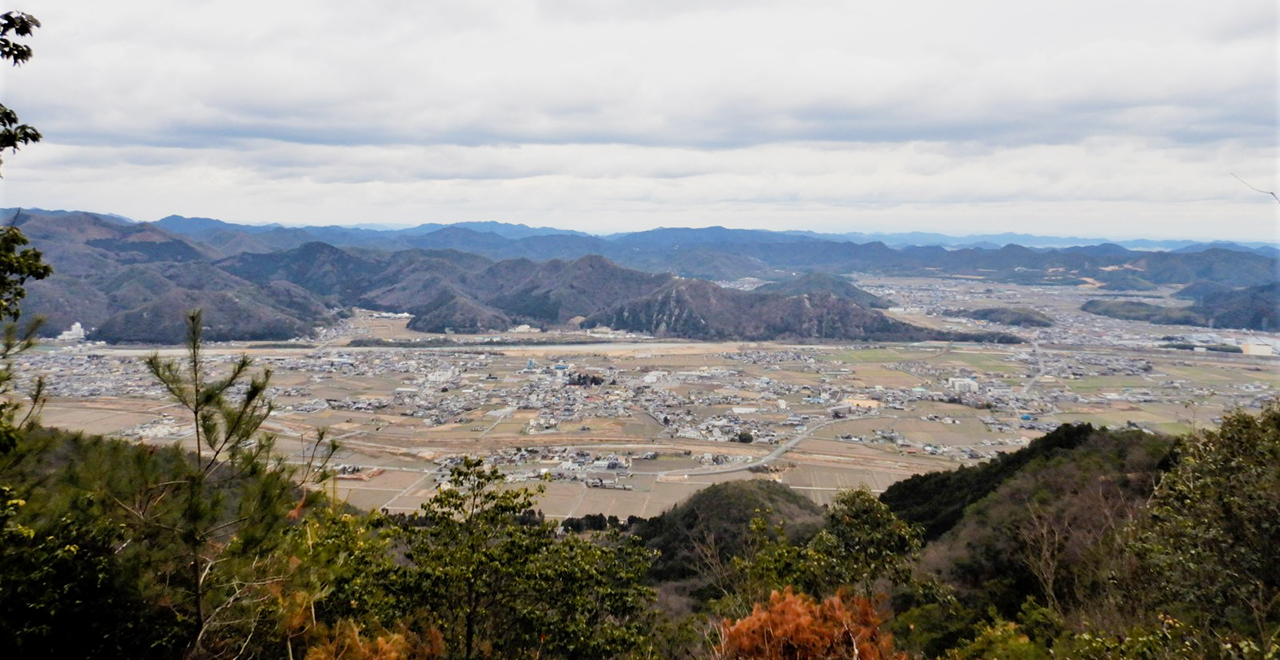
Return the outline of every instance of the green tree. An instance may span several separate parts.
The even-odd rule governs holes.
[[[908,582],[922,544],[920,529],[903,521],[866,489],[841,491],[826,513],[826,527],[809,543],[815,553],[824,559],[824,571],[834,585],[856,588],[864,595],[871,595],[882,583],[903,584]]]
[[[770,525],[764,513],[759,511],[750,524],[749,543],[745,554],[732,560],[728,577],[722,579],[724,596],[716,601],[715,610],[724,617],[744,617],[754,604],[767,600],[771,593],[789,587],[820,597],[839,593],[843,589],[852,589],[865,598],[889,586],[912,584],[911,574],[921,546],[919,529],[902,521],[865,489],[841,491],[826,513],[824,527],[806,543],[795,543],[789,539],[784,524]]]
[[[312,458],[301,469],[271,455],[276,439],[260,429],[273,410],[267,395],[270,370],[252,376],[250,358],[241,356],[220,378],[210,374],[202,344],[203,319],[200,310],[187,313],[186,359],[181,363],[152,354],[145,363],[175,401],[192,414],[195,454],[175,450],[166,464],[148,467],[136,487],[113,497],[148,550],[149,571],[164,588],[164,597],[188,623],[186,657],[205,657],[218,645],[258,625],[271,611],[269,589],[281,584],[286,567],[276,551],[283,539],[285,530],[307,499],[299,500],[298,485],[326,478],[325,468],[337,445],[326,442],[322,431],[303,453]]]
[[[727,575],[720,578],[723,596],[715,601],[713,608],[716,613],[727,618],[739,618],[747,616],[756,604],[766,602],[773,593],[792,587],[804,593],[825,594],[830,585],[822,571],[827,559],[821,556],[808,544],[791,542],[783,521],[770,525],[766,511],[757,511],[756,517],[751,520],[745,555],[732,557]]]
[[[478,459],[469,458],[453,468],[448,481],[422,508],[422,512],[402,533],[408,564],[401,577],[400,590],[405,609],[423,607],[444,638],[448,657],[468,659],[486,657],[613,658],[644,645],[641,619],[653,596],[641,582],[653,557],[636,540],[611,533],[589,540],[580,537],[556,538],[552,527],[527,515],[541,489],[503,488],[504,476]]]
[[[1047,660],[1052,657],[1050,651],[1043,645],[1033,640],[1018,624],[997,619],[993,623],[982,625],[976,638],[950,650],[945,657],[949,660]]]
[[[316,507],[307,517],[288,529],[280,553],[292,567],[283,583],[273,590],[275,615],[271,618],[279,628],[269,634],[277,636],[284,646],[288,657],[297,657],[293,649],[325,644],[353,631],[378,631],[410,622],[410,618],[397,609],[388,586],[394,571],[391,537],[386,532],[385,517],[379,514],[357,514],[333,508]]]
[[[113,521],[80,513],[96,508],[82,497],[72,507],[53,516],[33,514],[28,503],[15,497],[12,489],[0,487],[0,646],[15,657],[148,658],[166,657],[166,630],[172,629],[172,621],[147,602],[133,575],[118,556],[126,531]]]
[[[0,229],[0,322],[5,322],[3,342],[0,348],[0,454],[10,452],[16,443],[18,433],[35,425],[42,400],[43,381],[38,380],[29,405],[24,406],[12,398],[14,375],[11,367],[12,357],[32,347],[41,319],[33,321],[20,331],[16,324],[21,314],[19,304],[25,296],[25,283],[30,279],[41,280],[53,273],[51,267],[43,262],[41,252],[27,246],[29,241],[16,226],[10,225]],[[0,60],[6,60],[15,66],[25,63],[32,55],[31,48],[17,39],[30,36],[40,24],[34,17],[20,12],[0,13]],[[15,112],[0,103],[0,153],[5,149],[17,151],[20,146],[39,141],[42,137],[37,130],[20,122]],[[25,406],[26,410],[22,419],[17,418]]]
[[[0,342],[0,455],[9,454],[17,444],[21,435],[34,429],[39,422],[39,415],[45,400],[45,382],[43,377],[37,377],[31,390],[26,393],[27,401],[23,402],[15,393],[16,373],[13,368],[13,361],[16,356],[32,348],[36,342],[36,335],[41,324],[39,318],[20,330],[14,322],[5,324]],[[4,278],[0,283],[0,288],[14,281],[10,278]],[[0,236],[0,260],[3,259],[3,236]],[[9,318],[16,318],[16,313]]]
[[[36,18],[25,13],[10,11],[0,15],[0,60],[7,60],[14,66],[18,66],[29,60],[33,54],[31,48],[17,39],[30,36],[41,25]],[[20,123],[17,113],[0,103],[0,153],[6,148],[16,152],[21,146],[39,141],[43,137],[34,127]]]
[[[1207,628],[1226,639],[1238,634],[1254,640],[1264,653],[1280,653],[1280,404],[1273,404],[1256,417],[1240,411],[1225,416],[1219,431],[1207,431],[1186,437],[1175,451],[1175,465],[1159,482],[1133,547],[1154,590],[1155,604],[1198,628]]]

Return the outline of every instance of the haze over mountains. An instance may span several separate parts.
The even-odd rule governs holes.
[[[892,248],[882,242],[859,243],[801,233],[718,228],[662,229],[603,237],[509,224],[426,225],[402,230],[332,227],[244,226],[208,219],[171,216],[155,223],[135,223],[103,213],[6,210],[5,217],[22,228],[55,268],[54,277],[29,287],[28,311],[49,316],[48,332],[57,332],[78,321],[106,341],[167,342],[180,337],[176,310],[204,306],[211,339],[280,339],[304,335],[333,320],[334,311],[351,306],[413,313],[411,328],[430,332],[500,330],[516,324],[607,326],[665,336],[705,339],[919,339],[944,336],[887,318],[876,309],[890,304],[833,275],[861,272],[907,275],[955,275],[1018,283],[1072,285],[1093,281],[1110,290],[1140,290],[1161,284],[1213,285],[1224,291],[1274,283],[1277,264],[1273,248],[1190,246],[1170,252],[1134,251],[1114,243],[1053,249],[1017,246],[948,249],[935,245]],[[721,288],[704,279],[726,280],[753,276],[779,282],[750,293]],[[1251,319],[1236,300],[1232,318]]]
[[[725,236],[727,231],[738,241],[748,240],[753,236],[761,242],[777,242],[793,237],[830,241],[862,243],[881,242],[894,247],[911,246],[974,247],[997,248],[1010,244],[1039,248],[1085,246],[1112,243],[1135,250],[1198,251],[1212,247],[1256,252],[1273,256],[1280,253],[1276,245],[1265,243],[1206,242],[1172,239],[1136,239],[1111,241],[1097,238],[1047,236],[1018,233],[981,234],[958,236],[929,232],[852,232],[836,234],[797,230],[780,231],[746,230],[726,230],[718,227],[697,229],[667,228],[638,232],[593,235],[578,231],[495,222],[428,223],[411,227],[391,227],[375,225],[360,225],[349,227],[323,226],[287,227],[279,224],[253,225],[235,224],[213,219],[170,215],[154,223],[181,234],[209,243],[250,235],[257,236],[266,245],[293,247],[304,242],[317,241],[352,247],[414,247],[406,238],[452,228],[495,234],[503,238],[514,239],[551,235],[572,235],[617,241],[661,231],[669,238],[685,238],[694,243],[706,243]]]

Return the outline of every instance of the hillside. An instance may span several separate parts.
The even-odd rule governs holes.
[[[501,330],[521,322],[550,327],[585,317],[588,328],[601,325],[671,337],[695,339],[934,339],[940,334],[895,321],[848,298],[829,293],[789,296],[778,293],[749,293],[724,289],[704,280],[685,280],[623,268],[599,256],[585,256],[571,261],[553,260],[541,263],[525,259],[493,261],[451,250],[385,252],[358,252],[310,242],[295,249],[269,254],[241,254],[215,263],[218,268],[261,287],[278,282],[292,283],[329,306],[359,305],[379,309],[413,313],[409,328],[427,332]],[[807,281],[823,283],[825,276],[813,276]]]
[[[809,499],[782,484],[770,480],[752,479],[717,484],[700,490],[687,500],[660,515],[642,522],[633,532],[650,548],[661,552],[651,571],[655,579],[666,580],[685,578],[695,574],[700,567],[698,543],[713,543],[723,561],[742,554],[747,544],[748,522],[759,512],[767,511],[772,522],[784,522],[802,535],[806,527],[820,524],[822,511]]]
[[[1190,309],[1204,318],[1211,327],[1228,328],[1237,328],[1264,331],[1274,331],[1280,328],[1280,283],[1274,283],[1237,290],[1205,295],[1199,302]]]
[[[1233,287],[1223,284],[1213,282],[1201,281],[1197,281],[1186,286],[1174,293],[1172,297],[1199,302],[1208,296],[1228,292],[1234,290]]]
[[[925,541],[937,539],[957,525],[965,515],[966,508],[988,496],[1032,461],[1072,450],[1086,441],[1095,431],[1092,426],[1064,424],[1048,434],[1031,442],[1026,448],[1000,456],[986,463],[970,467],[961,467],[955,470],[917,475],[898,482],[886,489],[880,498],[900,519],[922,526]]]
[[[564,324],[577,317],[591,315],[623,301],[648,295],[670,281],[670,277],[621,268],[596,255],[569,261],[553,260],[540,263],[525,259],[511,259],[497,262],[453,250],[411,250],[391,254],[375,252],[359,254],[319,243],[311,243],[295,249],[267,255],[243,254],[217,263],[219,267],[261,285],[283,280],[300,286],[336,305],[357,305],[391,311],[406,311],[414,314],[409,327],[422,331],[440,332],[446,329],[463,332],[503,329],[519,323],[546,325]]]
[[[1213,323],[1221,327],[1276,328],[1271,281],[1275,260],[1259,254],[1212,248],[1182,254],[1133,252],[1113,244],[1048,251],[1010,245],[995,249],[890,248],[882,243],[859,244],[757,230],[668,229],[604,238],[494,225],[424,227],[391,232],[373,229],[246,227],[209,219],[169,218],[157,223],[132,223],[113,216],[87,213],[22,211],[13,219],[55,267],[55,276],[30,286],[29,310],[49,316],[48,333],[58,333],[75,322],[100,330],[93,336],[110,341],[158,341],[168,326],[135,327],[150,316],[149,306],[164,299],[176,304],[205,304],[237,319],[221,325],[226,337],[286,338],[330,321],[326,309],[353,305],[413,313],[412,329],[470,331],[502,329],[521,322],[546,327],[587,319],[586,324],[692,339],[907,340],[944,338],[1007,341],[1007,337],[968,336],[926,331],[888,318],[874,309],[889,304],[831,273],[865,271],[893,274],[947,274],[1039,284],[1076,284],[1082,276],[1123,282],[1132,277],[1149,283],[1192,282],[1251,284],[1255,288],[1231,297],[1204,298],[1195,308],[1175,309],[1112,301],[1090,301],[1087,311],[1163,323]],[[776,275],[799,270],[809,273],[750,293],[722,289],[706,281],[674,278],[670,272],[693,271],[706,276]],[[345,246],[310,239],[317,235],[359,245]]]
[[[1082,605],[1079,595],[1097,587],[1097,570],[1110,568],[1100,556],[1116,521],[1133,516],[1146,504],[1163,473],[1171,467],[1170,454],[1176,439],[1137,431],[1092,430],[1087,427],[1072,427],[1041,439],[1039,446],[1028,447],[972,475],[987,477],[972,484],[985,486],[974,490],[949,489],[939,482],[936,503],[946,494],[968,502],[947,533],[934,535],[921,560],[919,571],[952,586],[963,600],[981,599],[1009,617],[1017,614],[1029,593],[1038,593],[1050,603]],[[1055,546],[1041,543],[1034,530],[1049,520],[1069,541]],[[1043,549],[1053,553],[1048,562],[1027,561],[1028,552]]]
[[[1081,306],[1081,310],[1090,313],[1125,320],[1137,320],[1158,324],[1203,326],[1207,324],[1204,316],[1191,308],[1176,308],[1135,301],[1107,300],[1094,299]]]
[[[1189,307],[1175,308],[1133,301],[1090,300],[1080,308],[1086,312],[1128,320],[1141,320],[1159,324],[1170,324],[1271,331],[1280,328],[1280,282],[1237,290],[1213,291],[1213,287],[1200,284],[1182,297],[1199,296],[1197,303]]]
[[[647,333],[659,337],[678,337],[713,341],[789,339],[794,340],[888,340],[903,341],[933,339],[1010,342],[1020,341],[1006,335],[964,335],[924,329],[891,319],[879,312],[832,294],[785,296],[781,294],[745,292],[722,288],[702,280],[677,280],[648,296],[625,303],[589,317],[583,322],[586,327],[602,326]]]
[[[1013,326],[1030,327],[1049,327],[1053,326],[1053,320],[1045,314],[1034,310],[1014,308],[984,308],[971,310],[952,310],[947,313],[961,317],[987,321]]]
[[[798,338],[823,339],[853,339],[874,338],[925,339],[939,334],[899,322],[847,299],[826,292],[805,297],[726,290],[704,280],[684,280],[622,268],[597,255],[566,262],[557,260],[541,263],[520,259],[465,264],[456,259],[419,258],[412,267],[392,266],[388,262],[313,244],[271,258],[260,255],[242,255],[219,265],[260,284],[282,277],[338,304],[360,304],[376,308],[414,313],[411,329],[438,332],[447,329],[463,332],[502,329],[518,323],[561,325],[583,316],[587,327],[606,326],[670,337],[712,340]]]
[[[217,252],[152,224],[131,224],[111,216],[82,213],[49,214],[23,211],[14,220],[54,269],[52,277],[28,284],[24,312],[47,317],[43,332],[53,336],[78,322],[91,331],[90,338],[112,342],[174,342],[181,338],[178,311],[198,306],[207,308],[212,337],[222,339],[241,338],[284,339],[308,333],[316,326],[332,322],[323,302],[299,287],[259,286],[211,264]]]
[[[776,293],[786,296],[821,294],[829,294],[848,299],[862,306],[883,309],[891,306],[890,301],[860,289],[843,277],[821,272],[806,274],[796,279],[762,285],[753,291],[761,293]]]
[[[775,280],[795,272],[845,273],[857,271],[909,275],[927,271],[1002,281],[1045,284],[1081,284],[1086,277],[1100,281],[1110,290],[1145,290],[1155,285],[1210,281],[1235,286],[1256,286],[1274,281],[1277,263],[1275,250],[1234,245],[1177,243],[1178,252],[1156,252],[1108,243],[1081,245],[1077,242],[1054,248],[1026,247],[1053,243],[1033,236],[999,235],[992,241],[945,241],[937,234],[895,234],[892,248],[877,236],[857,234],[844,235],[728,229],[721,227],[661,229],[599,237],[550,228],[494,223],[426,224],[408,229],[377,229],[365,227],[295,227],[238,225],[209,219],[170,216],[152,225],[201,244],[221,256],[292,249],[313,241],[340,247],[395,251],[409,249],[456,249],[496,259],[567,260],[598,254],[624,267],[718,280],[752,276]],[[1162,245],[1138,240],[1131,245],[1138,248]]]
[[[136,307],[111,315],[89,335],[91,339],[117,343],[173,343],[186,332],[180,310],[203,309],[206,321],[205,337],[210,341],[253,340],[277,340],[309,335],[317,325],[331,322],[322,305],[304,309],[314,303],[292,290],[277,291],[274,287],[266,290],[272,294],[263,299],[260,291],[213,291],[175,290]],[[278,299],[300,298],[307,302],[291,307]]]
[[[1120,271],[1108,271],[1100,278],[1104,283],[1101,289],[1109,291],[1150,291],[1156,289],[1156,285],[1130,272]]]
[[[789,297],[780,294],[745,292],[722,288],[702,280],[678,280],[651,295],[631,301],[589,317],[584,324],[588,327],[600,325],[650,334],[660,337],[679,337],[708,340],[780,338],[861,339],[896,332],[909,336],[916,329],[831,294]]]

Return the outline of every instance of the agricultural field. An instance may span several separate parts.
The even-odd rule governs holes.
[[[483,456],[507,475],[510,483],[544,487],[539,507],[547,516],[654,516],[709,484],[732,479],[770,478],[790,485],[820,504],[842,489],[865,487],[877,492],[913,474],[971,464],[1017,448],[1062,423],[1141,428],[1157,434],[1209,428],[1231,407],[1258,407],[1280,392],[1280,362],[1275,358],[1164,350],[1141,324],[1121,325],[1111,346],[1066,345],[1066,330],[1034,331],[1023,344],[946,344],[804,345],[732,342],[710,343],[601,338],[568,332],[534,337],[475,336],[462,339],[411,332],[403,319],[362,313],[313,343],[213,345],[208,351],[217,369],[244,353],[271,370],[275,411],[264,428],[277,436],[276,451],[293,463],[307,462],[306,444],[320,428],[343,446],[332,462],[347,472],[323,485],[339,498],[361,508],[412,511],[434,492],[458,456]],[[150,379],[140,361],[153,350],[144,347],[48,346],[25,357],[18,372],[47,377],[51,396],[43,412],[44,424],[95,434],[114,434],[146,443],[192,443],[190,419]],[[931,305],[1023,305],[1065,318],[1079,293],[956,281],[881,281],[868,285],[908,306],[905,312],[968,331],[985,323],[930,314]],[[350,346],[351,342],[372,337],[401,343],[376,347]],[[1061,323],[1114,323],[1067,316]],[[181,356],[176,349],[160,347],[161,355]]]

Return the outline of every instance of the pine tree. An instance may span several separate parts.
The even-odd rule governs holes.
[[[190,413],[194,424],[195,454],[182,453],[166,477],[136,490],[133,502],[117,501],[127,512],[139,535],[149,541],[155,576],[171,586],[167,598],[190,621],[186,657],[205,657],[220,639],[233,638],[265,616],[270,598],[266,588],[281,581],[283,570],[272,551],[282,540],[298,495],[298,486],[326,478],[325,467],[336,448],[320,431],[305,453],[313,458],[300,469],[272,456],[275,438],[261,429],[273,410],[267,395],[271,371],[251,374],[251,359],[244,355],[220,378],[210,375],[202,344],[203,317],[199,310],[187,313],[186,360],[179,362],[151,354],[145,364],[174,400]]]

